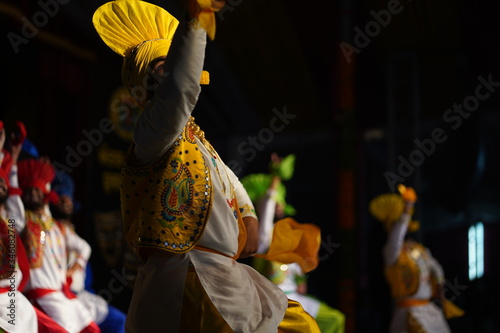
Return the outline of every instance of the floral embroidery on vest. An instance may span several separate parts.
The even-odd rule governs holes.
[[[124,220],[125,236],[128,242],[136,253],[140,247],[156,248],[175,253],[184,253],[190,250],[196,245],[202,234],[208,218],[212,202],[210,172],[205,160],[198,146],[192,127],[188,124],[169,150],[160,160],[144,167],[136,167],[125,165],[122,171],[122,184],[121,191],[122,215]]]

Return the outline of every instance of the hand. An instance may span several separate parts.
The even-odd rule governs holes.
[[[306,295],[307,293],[307,283],[305,282],[301,283],[297,286],[297,287],[296,291],[300,294],[302,295]]]
[[[10,146],[12,147],[11,148],[11,155],[12,165],[16,165],[19,157],[21,153],[23,144],[21,143]]]
[[[214,10],[212,11],[217,12],[221,10],[225,5],[226,1],[224,0],[212,0],[211,5],[211,10]]]
[[[246,258],[252,256],[257,252],[258,248],[258,226],[259,224],[257,219],[253,217],[247,216],[249,217],[243,217],[243,222],[246,228],[247,240],[243,249],[240,254],[239,258]]]
[[[189,11],[192,18],[198,17],[198,16],[201,11],[208,11],[217,12],[221,10],[225,5],[226,0],[189,0]]]
[[[446,300],[443,286],[442,284],[438,284],[437,283],[435,292],[436,292],[435,298],[440,300],[442,303],[445,299]]]
[[[278,157],[280,156],[276,153],[274,151],[271,155],[271,160],[273,163],[277,163],[277,164],[281,163],[282,159],[282,157]]]
[[[281,181],[280,177],[278,176],[273,176],[270,187],[271,190],[276,190],[279,185]]]
[[[404,207],[404,212],[408,214],[410,214],[414,206],[415,202],[411,201],[404,201],[405,206]]]
[[[403,199],[403,200],[407,201],[416,202],[417,200],[417,196],[415,190],[411,187],[407,187],[402,184],[399,184],[398,186],[398,190],[401,195]]]
[[[75,263],[74,265],[67,270],[66,276],[68,277],[72,277],[72,276],[78,269],[83,270],[83,268],[79,263]]]
[[[273,152],[272,154],[271,152],[269,168],[270,168],[270,173],[274,175],[277,175],[279,172],[280,165],[283,159],[283,158],[278,155],[277,153]]]

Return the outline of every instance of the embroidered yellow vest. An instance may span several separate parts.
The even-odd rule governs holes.
[[[397,261],[394,265],[385,268],[385,275],[391,290],[392,297],[396,299],[412,295],[418,290],[419,284],[419,276],[420,272],[415,260],[412,256],[425,255],[425,249],[420,243],[412,243],[410,246],[406,241]]]
[[[207,222],[212,202],[212,193],[210,173],[207,163],[197,145],[195,133],[189,122],[170,149],[157,162],[141,167],[135,167],[126,164],[122,169],[121,199],[121,207],[124,225],[125,238],[136,254],[141,247],[159,249],[174,253],[184,253],[192,249],[198,242],[203,232]]]

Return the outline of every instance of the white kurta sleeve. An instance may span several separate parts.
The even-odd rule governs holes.
[[[179,26],[164,65],[165,71],[162,82],[155,88],[153,101],[148,104],[136,123],[133,140],[135,144],[134,151],[135,156],[141,164],[145,164],[162,155],[173,143],[181,132],[188,120],[195,106],[201,91],[200,80],[204,61],[206,42],[206,32],[202,29],[196,30],[189,25],[187,27]],[[182,29],[188,29],[184,33]]]
[[[444,283],[444,272],[442,267],[439,263],[432,255],[429,249],[426,248],[426,252],[428,260],[429,268],[431,272],[431,274],[435,277],[436,281],[436,283],[440,284]]]
[[[153,100],[146,106],[144,111],[139,118],[134,131],[134,154],[139,163],[146,164],[158,158],[174,143],[186,124],[196,104],[201,91],[200,80],[204,61],[206,42],[206,33],[204,29],[195,29],[182,21],[176,32],[164,65],[165,74],[161,83],[155,88]],[[188,254],[176,254],[171,256],[163,257],[149,256],[144,264],[139,268],[135,284],[134,291],[127,316],[126,331],[131,333],[140,332],[156,332],[165,331],[178,332],[182,306],[183,293],[187,269],[190,261]],[[166,326],[158,327],[159,317]]]
[[[15,220],[15,228],[17,233],[21,233],[24,229],[25,225],[25,211],[23,203],[20,194],[10,194],[7,200],[6,205],[8,212],[8,218]],[[9,174],[9,183],[11,188],[19,188],[18,178],[17,171],[17,165],[12,165],[11,170]]]
[[[266,193],[264,197],[257,203],[257,214],[259,218],[259,240],[258,249],[257,253],[266,253],[268,250],[271,243],[273,230],[274,226],[274,221],[276,206],[276,202],[275,197],[277,191],[269,189]]]
[[[74,251],[76,256],[75,259],[75,263],[79,263],[82,268],[85,268],[90,257],[91,253],[91,246],[73,230],[68,226],[66,224],[62,224],[62,228],[65,228],[64,232],[66,244],[67,253]]]
[[[252,217],[257,218],[257,214],[256,214],[254,206],[246,190],[238,178],[234,173],[229,167],[225,166],[228,175],[235,191],[236,200],[237,200],[240,211],[242,217]]]
[[[410,219],[410,215],[404,212],[399,219],[394,224],[388,235],[388,238],[383,250],[384,260],[386,266],[392,266],[398,260],[404,241]]]

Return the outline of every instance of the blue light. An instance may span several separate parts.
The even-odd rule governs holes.
[[[476,250],[477,247],[476,242],[476,229],[474,225],[469,228],[468,237],[468,248],[469,270],[469,280],[474,280],[477,276],[476,267],[476,259],[477,261]]]
[[[484,227],[482,222],[479,222],[469,228],[468,235],[468,244],[469,276],[469,280],[473,280],[482,277],[484,273]]]
[[[477,247],[476,250],[477,274],[477,278],[481,278],[483,276],[484,272],[484,228],[483,223],[480,222],[476,224],[476,243]]]

